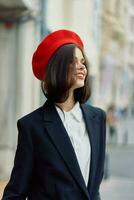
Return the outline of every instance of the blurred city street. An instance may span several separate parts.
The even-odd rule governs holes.
[[[134,179],[118,177],[110,177],[110,178],[102,183],[101,188],[101,194],[102,200],[134,200]]]
[[[108,146],[107,150],[108,156],[108,170],[109,178],[106,180],[104,180],[101,186],[101,195],[103,200],[133,200],[134,198],[134,172],[133,168],[134,164],[134,146],[129,147],[127,146],[120,146],[110,145],[112,146]]]

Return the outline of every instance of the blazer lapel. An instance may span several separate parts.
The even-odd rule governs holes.
[[[90,168],[88,184],[87,188],[89,192],[89,194],[92,190],[92,189],[94,182],[96,169],[97,159],[98,159],[97,157],[99,149],[98,144],[99,144],[98,141],[98,132],[100,128],[99,124],[99,120],[96,114],[96,113],[93,112],[92,109],[90,111],[89,106],[85,105],[87,104],[82,104],[81,106],[87,129],[87,130],[89,137],[91,148],[91,157]]]
[[[72,175],[78,184],[79,186],[84,192],[88,199],[89,199],[89,194],[85,184],[85,182],[81,173],[81,172],[76,156],[75,152],[72,145],[69,137],[59,116],[54,106],[54,105],[47,101],[44,106],[44,126],[52,142],[55,146],[57,150],[63,159],[69,170]]]

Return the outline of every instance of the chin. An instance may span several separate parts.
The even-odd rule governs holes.
[[[78,89],[79,88],[84,87],[84,81],[79,81],[81,82],[77,82],[74,86],[74,89]]]

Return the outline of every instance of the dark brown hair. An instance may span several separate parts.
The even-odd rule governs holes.
[[[41,87],[44,94],[47,98],[49,100],[52,102],[57,103],[61,103],[65,101],[68,98],[69,94],[69,90],[72,86],[74,82],[75,81],[69,77],[72,73],[70,69],[70,66],[72,66],[74,62],[74,53],[76,47],[78,47],[74,44],[66,44],[59,48],[54,54],[49,61],[45,72],[45,80],[41,82]],[[78,101],[81,103],[83,103],[87,101],[91,94],[91,91],[89,83],[89,79],[88,66],[87,61],[83,52],[82,50],[82,53],[85,59],[85,63],[84,63],[87,69],[87,75],[85,79],[85,83],[83,87],[75,89],[74,92],[74,96],[75,102]]]

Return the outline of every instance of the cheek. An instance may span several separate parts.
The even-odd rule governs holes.
[[[69,71],[68,76],[70,80],[75,80],[76,78],[76,74],[75,76],[76,72],[76,69],[73,65],[73,67],[69,69]]]
[[[85,67],[85,75],[87,75],[87,69]]]
[[[69,85],[71,85],[72,86],[76,81],[77,80],[74,72],[72,71],[74,70],[70,71],[70,73],[68,75],[68,81]]]
[[[74,84],[77,80],[77,79],[76,75],[72,74],[71,77],[72,83]]]

